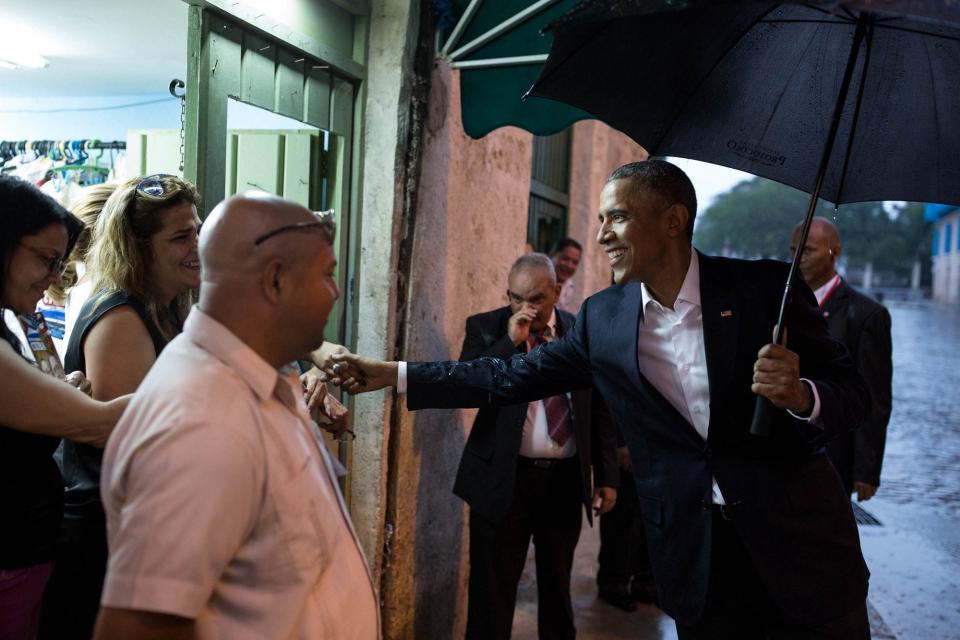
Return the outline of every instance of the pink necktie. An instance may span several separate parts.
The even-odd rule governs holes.
[[[546,416],[549,437],[560,446],[564,446],[572,434],[572,429],[570,405],[567,396],[563,394],[543,399]],[[532,347],[535,348],[552,340],[549,326],[542,334],[531,334]]]

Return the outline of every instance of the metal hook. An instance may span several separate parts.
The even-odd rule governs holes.
[[[175,78],[170,81],[169,88],[169,93],[174,97],[182,100],[185,96],[185,91],[182,93],[177,93],[177,89],[185,89],[185,85],[184,81]]]

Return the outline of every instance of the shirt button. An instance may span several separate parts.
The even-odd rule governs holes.
[[[694,412],[698,414],[701,414],[703,410],[702,409],[702,408],[698,406],[694,408]]]

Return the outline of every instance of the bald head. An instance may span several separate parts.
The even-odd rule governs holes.
[[[202,310],[219,321],[270,362],[283,362],[300,357],[321,344],[328,315],[338,295],[335,276],[336,261],[331,243],[334,229],[332,217],[318,216],[299,204],[268,194],[255,193],[232,197],[218,205],[203,224],[199,240],[202,279],[199,305]],[[264,331],[264,327],[273,327],[273,331]]]
[[[809,235],[815,235],[821,236],[827,241],[834,245],[840,245],[840,235],[838,229],[831,221],[826,218],[820,217],[816,217],[812,219]],[[798,238],[804,224],[801,222],[793,229],[793,234]]]
[[[816,217],[812,221],[806,242],[801,255],[800,268],[802,274],[810,287],[816,289],[830,281],[836,273],[836,264],[842,252],[839,232],[836,226],[826,218]],[[791,239],[791,254],[795,253],[801,235],[803,223],[794,228]]]
[[[302,243],[304,235],[320,236],[330,242],[319,226],[278,234],[256,245],[257,239],[280,228],[301,224],[305,225],[318,221],[313,213],[297,203],[264,193],[251,193],[232,197],[219,204],[204,222],[199,240],[199,251],[202,267],[202,281],[213,283],[232,279],[244,275],[255,275],[272,260],[293,258],[304,253],[304,245],[315,245],[315,242]]]

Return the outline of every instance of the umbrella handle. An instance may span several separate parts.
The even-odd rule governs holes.
[[[750,434],[755,436],[764,437],[770,437],[775,408],[771,401],[765,397],[757,395],[752,423],[750,429]]]

